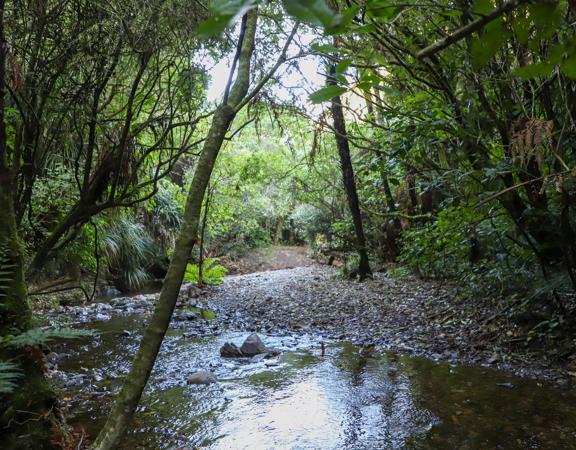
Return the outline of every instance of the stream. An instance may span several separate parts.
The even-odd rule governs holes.
[[[218,350],[225,341],[240,344],[249,333],[219,328],[204,320],[203,332],[199,334],[196,319],[193,331],[186,325],[170,328],[130,432],[123,442],[122,449],[435,449],[576,449],[576,394],[570,390],[560,389],[485,367],[467,367],[416,357],[402,356],[386,350],[363,351],[349,343],[327,341],[323,357],[319,337],[306,334],[260,334],[266,344],[282,352],[275,358],[221,358]],[[111,393],[117,390],[136,350],[145,322],[143,313],[85,322],[82,326],[97,330],[98,337],[54,345],[53,359],[57,367],[53,375],[62,387],[63,398],[68,404],[68,421],[90,441],[103,424],[111,405]],[[211,370],[220,382],[209,385],[187,385],[187,376],[199,370]]]

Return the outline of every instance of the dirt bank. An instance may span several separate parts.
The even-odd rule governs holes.
[[[245,274],[257,272],[261,272],[309,266],[315,263],[307,257],[308,247],[298,246],[271,246],[266,248],[253,250],[248,254],[234,261],[222,258],[221,262],[230,270],[230,274]]]

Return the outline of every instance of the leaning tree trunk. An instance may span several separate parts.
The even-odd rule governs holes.
[[[208,188],[208,194],[204,203],[204,209],[201,226],[200,235],[198,267],[198,276],[197,287],[203,287],[204,285],[203,277],[204,277],[203,270],[204,272],[204,258],[205,236],[210,204],[212,196],[213,189]]]
[[[190,253],[197,238],[202,202],[215,163],[226,134],[237,113],[237,109],[244,99],[249,88],[251,56],[253,52],[257,18],[257,12],[253,9],[244,16],[239,46],[237,78],[229,93],[214,114],[210,128],[189,189],[184,215],[184,220],[175,244],[174,251],[157,305],[142,339],[130,372],[126,378],[109,417],[93,447],[98,450],[109,450],[117,448],[119,442],[133,416],[151,372],[175,307]]]
[[[350,152],[349,142],[347,136],[342,104],[340,95],[331,100],[331,110],[333,118],[333,122],[334,132],[340,160],[343,182],[346,192],[349,206],[353,221],[356,237],[357,250],[359,257],[358,275],[360,280],[373,276],[369,262],[359,202]],[[332,76],[329,82],[334,83]]]
[[[44,375],[41,348],[37,346],[21,348],[13,348],[0,343],[0,362],[9,361],[17,365],[21,376],[15,380],[15,388],[10,392],[0,394],[0,447],[10,449],[51,449],[59,439],[56,435],[60,430],[55,415],[55,396]],[[0,339],[27,331],[32,327],[32,312],[28,301],[23,266],[23,251],[17,231],[13,189],[14,171],[10,165],[18,163],[11,161],[10,150],[7,145],[4,105],[6,91],[5,78],[6,54],[7,45],[4,36],[3,22],[4,0],[0,0]]]

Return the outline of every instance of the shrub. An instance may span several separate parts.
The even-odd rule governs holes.
[[[222,278],[228,273],[228,269],[218,263],[219,259],[217,258],[208,258],[203,261],[202,276],[202,282],[208,284],[220,284],[223,282]],[[198,264],[188,263],[186,270],[184,280],[190,282],[198,283],[199,279],[199,269]]]

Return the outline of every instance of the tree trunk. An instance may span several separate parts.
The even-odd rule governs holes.
[[[206,201],[204,203],[204,210],[201,227],[200,236],[199,250],[198,271],[198,278],[197,287],[204,287],[203,275],[204,261],[204,257],[205,235],[208,217],[210,203],[213,191],[213,189],[208,188],[208,193],[206,197]]]
[[[223,104],[216,109],[188,194],[184,215],[184,221],[175,244],[174,251],[158,302],[141,342],[130,371],[119,394],[109,417],[94,445],[95,450],[108,450],[115,449],[130,423],[148,380],[170,321],[179,293],[189,256],[198,235],[199,221],[203,199],[215,163],[226,134],[237,112],[236,108],[240,105],[247,93],[249,85],[251,56],[253,52],[257,18],[257,10],[251,10],[244,18],[239,45],[237,78],[229,94],[225,96]]]
[[[48,449],[55,448],[54,441],[58,441],[56,434],[59,430],[58,423],[55,417],[55,396],[49,384],[44,376],[42,359],[43,353],[40,347],[13,348],[0,344],[0,361],[10,361],[17,364],[22,376],[16,380],[16,387],[12,392],[0,395],[0,431],[2,448],[19,449]],[[23,268],[23,251],[17,232],[13,190],[14,181],[8,154],[10,150],[7,146],[4,104],[6,89],[5,83],[6,43],[4,37],[3,19],[4,15],[4,0],[0,0],[0,273],[0,337],[22,333],[30,329],[32,324],[32,313],[27,296],[27,290]]]
[[[351,160],[349,142],[347,136],[344,116],[340,95],[331,100],[331,109],[336,142],[340,159],[343,183],[347,194],[348,203],[353,220],[357,243],[357,251],[360,260],[358,270],[360,280],[373,276],[369,262],[360,208],[352,162]],[[331,78],[329,82],[333,84],[334,80]],[[334,72],[334,66],[331,71]]]

